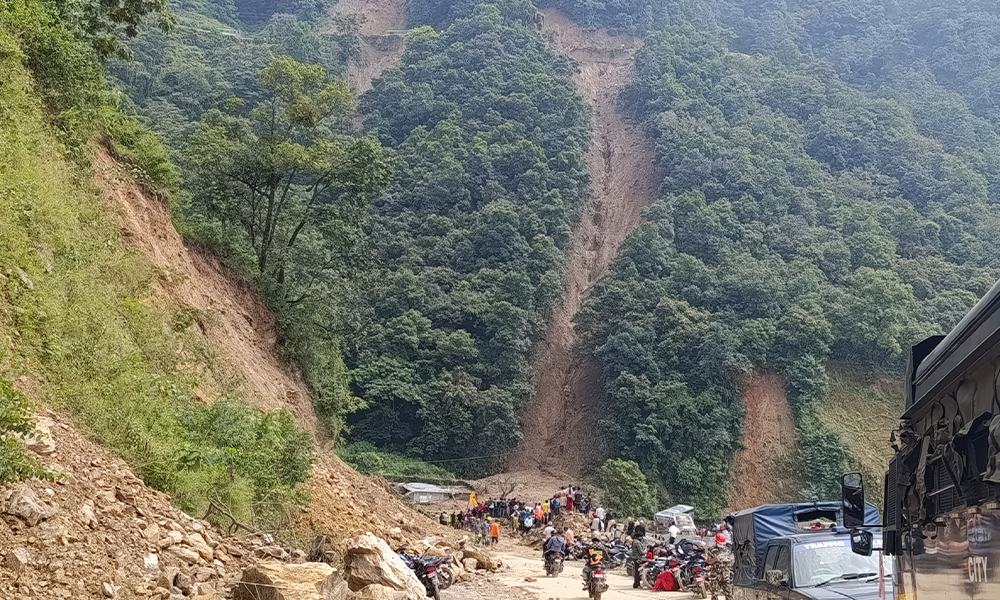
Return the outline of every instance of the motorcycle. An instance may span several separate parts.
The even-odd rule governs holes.
[[[440,591],[449,587],[454,580],[449,568],[450,558],[445,556],[408,555],[404,553],[408,545],[397,549],[397,553],[408,567],[413,570],[418,579],[425,587],[426,596],[435,600],[440,600]]]
[[[545,560],[545,566],[546,576],[553,577],[557,577],[563,571],[563,555],[553,552],[549,553],[546,553]]]
[[[629,549],[623,542],[618,541],[607,546],[604,553],[608,568],[611,569],[617,568],[625,564],[628,559]]]
[[[600,566],[596,566],[591,573],[587,581],[587,585],[588,597],[593,600],[600,600],[602,594],[608,590],[608,585],[606,575]]]

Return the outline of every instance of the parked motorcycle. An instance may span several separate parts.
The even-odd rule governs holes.
[[[404,562],[416,575],[418,579],[425,587],[426,596],[436,600],[440,600],[440,590],[447,589],[453,583],[453,577],[449,567],[451,558],[446,556],[407,555],[405,551],[409,545],[405,545],[396,551]]]

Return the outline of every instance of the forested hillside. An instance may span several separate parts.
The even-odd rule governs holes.
[[[605,367],[611,449],[660,474],[671,491],[707,506],[723,492],[729,456],[740,439],[738,399],[742,377],[765,368],[782,372],[799,426],[799,476],[806,496],[830,495],[835,476],[849,456],[841,438],[823,424],[814,409],[827,392],[827,361],[899,373],[910,343],[951,327],[994,282],[998,261],[989,239],[999,213],[990,196],[991,170],[988,146],[941,143],[926,122],[930,115],[887,92],[871,90],[841,79],[823,54],[812,54],[807,35],[786,37],[766,50],[738,11],[758,3],[718,6],[717,19],[676,9],[668,26],[651,33],[637,62],[640,75],[626,101],[656,141],[664,179],[659,202],[649,213],[649,223],[634,234],[610,278],[600,284],[581,323]],[[980,131],[995,135],[980,119]],[[792,13],[779,14],[794,23]]]
[[[429,458],[485,458],[454,464],[463,472],[503,462],[503,454],[519,440],[518,413],[531,392],[527,370],[531,341],[561,289],[561,269],[585,182],[582,145],[589,136],[582,101],[571,85],[569,62],[554,55],[536,30],[537,10],[524,0],[499,0],[454,7],[444,19],[410,31],[402,66],[385,74],[362,99],[367,128],[397,152],[396,181],[376,203],[368,238],[388,266],[385,284],[373,294],[374,323],[364,336],[348,341],[347,361],[354,370],[354,391],[371,405],[352,418],[354,438]]]
[[[623,247],[610,275],[596,284],[576,322],[585,352],[599,359],[606,398],[600,417],[607,456],[634,459],[661,490],[712,518],[726,505],[731,463],[744,438],[742,392],[748,376],[776,372],[785,383],[798,430],[792,477],[800,497],[829,496],[836,474],[850,462],[873,469],[879,455],[854,449],[862,437],[832,425],[828,368],[838,364],[838,399],[864,377],[899,376],[910,343],[953,326],[1000,274],[1000,253],[991,239],[1000,224],[1000,118],[991,100],[998,60],[993,51],[1000,9],[987,2],[939,3],[922,0],[761,1],[757,0],[512,0],[409,0],[407,45],[399,66],[386,72],[357,100],[339,78],[358,49],[357,24],[323,2],[216,2],[176,1],[171,34],[147,29],[109,70],[133,109],[165,136],[183,173],[176,216],[189,241],[211,247],[264,293],[280,317],[286,353],[302,367],[330,432],[355,457],[377,447],[475,474],[500,468],[519,438],[522,413],[532,395],[529,365],[551,309],[563,294],[565,261],[589,183],[584,157],[593,124],[571,78],[576,66],[554,52],[541,30],[539,8],[556,8],[583,26],[644,37],[632,80],[617,102],[655,144],[660,197]]]

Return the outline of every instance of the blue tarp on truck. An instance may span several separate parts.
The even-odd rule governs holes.
[[[732,525],[735,559],[734,584],[748,586],[763,575],[757,571],[763,566],[764,555],[769,540],[779,536],[808,533],[812,524],[827,523],[843,527],[841,503],[837,501],[765,505],[729,514],[726,519]],[[880,513],[874,505],[866,502],[865,519],[866,524],[876,524],[880,522]],[[829,526],[818,530],[829,533]]]

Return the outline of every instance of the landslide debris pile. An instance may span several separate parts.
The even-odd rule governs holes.
[[[269,562],[259,564],[245,571],[233,590],[233,600],[423,600],[425,596],[424,586],[386,541],[369,532],[346,541],[343,571],[322,563],[284,564]],[[440,542],[437,546],[431,545],[427,550],[427,554],[450,555],[453,561],[453,581],[456,583],[470,579],[468,573],[477,569],[496,570],[498,564],[481,552],[465,548],[463,541],[458,549]],[[463,568],[463,561],[470,569]]]
[[[327,599],[423,598],[421,585],[385,540],[369,532],[334,545],[342,551],[320,553],[319,559],[331,562],[344,556],[346,580],[327,563],[306,563],[306,552],[260,537],[237,538],[218,532],[208,522],[192,517],[171,506],[169,497],[144,485],[121,460],[84,438],[62,417],[50,412],[39,418],[36,436],[25,441],[44,467],[61,475],[54,481],[33,480],[0,486],[0,598],[9,599],[147,598],[163,600],[226,598],[318,598]],[[425,533],[411,521],[407,532],[397,526],[387,531],[390,541],[452,558],[455,582],[469,580],[477,570],[495,570],[499,564],[464,541],[436,536],[414,542],[411,537]]]
[[[38,434],[29,444],[43,466],[61,475],[54,481],[35,480],[0,486],[0,553],[0,597],[14,599],[151,597],[156,598],[212,597],[240,574],[241,569],[261,553],[262,542],[229,538],[212,529],[208,523],[189,516],[171,506],[169,496],[146,487],[122,461],[84,438],[59,416],[49,412],[39,420]]]

